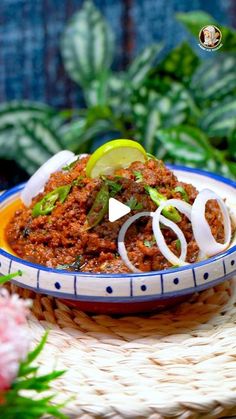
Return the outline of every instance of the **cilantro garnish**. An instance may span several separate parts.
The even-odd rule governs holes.
[[[117,180],[113,180],[109,179],[104,176],[101,176],[102,179],[109,188],[109,195],[112,197],[114,197],[117,193],[121,191],[122,187],[122,186]]]
[[[65,270],[69,269],[73,269],[75,271],[79,271],[82,263],[82,256],[77,256],[75,261],[69,264],[62,264],[57,266],[56,269]]]
[[[152,247],[156,242],[156,240],[154,239],[150,240],[144,240],[144,245],[149,248],[153,248]]]
[[[126,205],[130,207],[131,210],[141,210],[143,207],[142,203],[139,203],[135,197],[131,197],[126,203]]]

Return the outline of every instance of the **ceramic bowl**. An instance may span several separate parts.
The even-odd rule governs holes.
[[[231,277],[236,271],[236,244],[234,240],[228,250],[204,261],[179,268],[171,269],[140,274],[97,274],[74,272],[68,272],[52,269],[23,260],[10,253],[10,250],[2,240],[0,251],[0,272],[5,275],[21,269],[23,275],[11,282],[21,287],[30,289],[36,292],[51,295],[64,300],[70,305],[74,305],[82,310],[95,313],[123,314],[149,311],[166,307],[183,300],[187,296],[218,284]],[[224,198],[231,211],[236,214],[236,183],[217,175],[199,170],[176,166],[169,166],[180,180],[194,185],[197,189],[210,188]],[[17,200],[24,185],[19,185],[4,193],[0,198],[0,205],[1,227],[2,232],[17,206]]]

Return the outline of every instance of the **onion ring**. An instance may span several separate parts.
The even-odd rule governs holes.
[[[165,206],[172,206],[176,208],[184,214],[187,218],[191,220],[191,205],[183,201],[176,199],[169,199],[161,204],[153,214],[153,219],[152,226],[154,235],[159,249],[165,258],[173,265],[183,266],[189,264],[185,261],[187,253],[187,243],[184,235],[182,231],[176,224],[160,214]],[[181,252],[180,257],[177,257],[169,248],[166,243],[162,232],[160,226],[160,222],[174,231],[180,241],[181,247]]]
[[[151,212],[141,212],[134,215],[125,221],[121,228],[119,232],[118,239],[118,251],[120,255],[120,256],[127,267],[133,272],[137,273],[141,273],[142,271],[135,267],[132,263],[128,257],[128,256],[124,241],[125,241],[125,236],[128,229],[134,221],[141,217],[147,216],[151,216],[154,214]]]
[[[194,237],[197,243],[200,250],[208,256],[212,256],[225,250],[229,246],[231,238],[231,225],[230,216],[226,205],[221,197],[220,197],[214,192],[208,189],[202,189],[197,196],[192,206],[191,220]],[[217,242],[212,234],[210,227],[206,219],[205,214],[205,208],[207,201],[212,200],[210,199],[216,200],[220,207],[223,216],[224,232],[224,237],[225,243],[223,244]]]
[[[21,199],[26,206],[30,206],[33,197],[43,190],[43,188],[48,179],[49,179],[50,175],[58,170],[62,169],[62,167],[68,163],[68,161],[75,157],[75,155],[72,151],[64,150],[59,152],[52,157],[41,166],[31,177],[28,181],[23,190],[21,194]]]

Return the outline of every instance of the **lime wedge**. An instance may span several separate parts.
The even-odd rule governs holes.
[[[88,177],[96,178],[102,175],[108,175],[113,174],[115,170],[122,168],[127,168],[132,162],[137,161],[145,162],[147,157],[144,148],[140,144],[135,141],[130,140],[126,139],[116,139],[118,140],[113,140],[106,143],[97,149],[91,156],[88,161],[86,168],[86,173]]]

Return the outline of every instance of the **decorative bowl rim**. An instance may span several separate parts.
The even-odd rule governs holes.
[[[78,275],[86,277],[87,276],[94,278],[129,278],[127,277],[136,278],[152,277],[155,275],[171,274],[189,270],[210,264],[225,257],[236,251],[236,244],[225,251],[218,254],[205,260],[180,267],[148,272],[136,273],[116,273],[118,274],[100,273],[74,271],[68,271],[47,267],[39,264],[35,264],[9,253],[0,247],[0,255],[26,266],[51,273],[54,273],[62,275]],[[205,170],[187,167],[180,165],[173,165],[167,164],[166,166],[172,170],[188,172],[211,178],[232,187],[236,189],[236,182],[230,179],[228,179],[222,176]],[[2,193],[0,197],[0,206],[8,199],[23,189],[25,183],[22,183]]]

